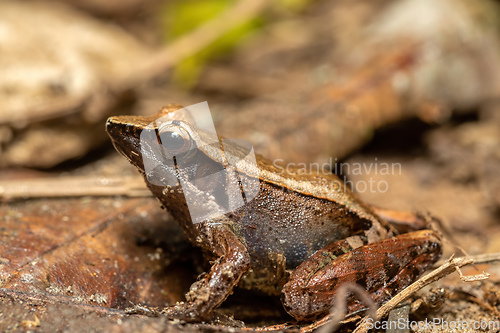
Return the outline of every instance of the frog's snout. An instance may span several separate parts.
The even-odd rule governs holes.
[[[107,119],[105,129],[108,134],[113,142],[114,143],[131,145],[135,145],[139,143],[141,131],[139,127],[135,126],[128,118],[130,117],[111,117]]]
[[[106,122],[106,131],[108,131],[108,128],[109,130],[111,124],[112,124],[116,117],[109,117]]]
[[[144,165],[141,155],[141,150],[140,137],[141,131],[138,127],[133,125],[133,119],[129,119],[129,117],[111,117],[107,119],[105,129],[109,136],[116,150],[138,168],[143,169]]]
[[[105,130],[113,141],[118,139],[118,126],[119,122],[118,121],[118,117],[109,117],[106,122]]]

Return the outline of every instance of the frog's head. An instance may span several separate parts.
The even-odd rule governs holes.
[[[239,145],[230,140],[219,140],[211,121],[200,122],[206,126],[202,129],[195,123],[191,113],[197,112],[178,112],[184,110],[180,106],[172,105],[162,109],[161,112],[151,117],[123,116],[108,118],[106,129],[116,149],[143,173],[151,190],[175,216],[181,214],[183,219],[190,216],[193,222],[199,222],[218,216],[242,206],[244,200],[254,197],[258,191],[258,181],[255,160],[249,162],[247,157],[252,155],[251,147]],[[198,121],[204,117],[197,115]]]
[[[182,108],[180,105],[170,105],[165,107],[158,113],[152,116],[117,116],[108,118],[106,125],[106,130],[116,150],[125,157],[144,174],[147,172],[151,162],[160,166],[170,163],[164,159],[172,159],[189,151],[194,152],[190,148],[196,145],[195,140],[193,136],[195,133],[189,123],[189,119],[179,119],[168,121],[157,121]],[[168,167],[165,172],[172,171]]]

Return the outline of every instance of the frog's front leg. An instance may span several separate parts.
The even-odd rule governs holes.
[[[161,312],[168,317],[180,319],[188,321],[195,321],[207,318],[214,308],[218,307],[232,292],[233,288],[237,285],[242,275],[247,271],[250,266],[250,260],[248,252],[246,248],[232,231],[226,225],[204,226],[204,236],[208,245],[219,258],[212,266],[210,272],[203,276],[191,286],[190,290],[186,295],[187,302],[182,302],[166,308]]]
[[[294,270],[282,290],[282,302],[288,313],[298,320],[310,320],[327,313],[332,306],[336,289],[344,283],[356,283],[363,287],[379,305],[385,302],[410,284],[432,264],[438,260],[441,254],[441,243],[439,238],[433,231],[423,230],[386,239],[373,243],[364,245],[353,249],[354,241],[348,239],[336,242],[318,251]],[[353,298],[347,300],[348,312],[363,309],[363,305]]]

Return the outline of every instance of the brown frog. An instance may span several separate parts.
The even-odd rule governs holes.
[[[182,108],[178,105],[169,105],[152,117],[123,116],[108,118],[106,129],[116,149],[144,174],[148,187],[180,224],[191,242],[203,248],[214,259],[211,270],[196,281],[186,295],[186,302],[167,307],[162,311],[167,317],[193,321],[205,320],[232,292],[236,286],[281,296],[283,306],[289,314],[299,321],[313,320],[328,313],[332,305],[336,289],[346,282],[357,283],[366,290],[377,304],[382,304],[411,283],[441,256],[441,241],[431,229],[401,234],[387,221],[422,222],[418,216],[392,213],[363,203],[333,174],[287,172],[258,155],[256,159],[257,169],[245,166],[236,170],[236,190],[228,194],[229,199],[242,195],[242,179],[257,179],[259,187],[256,197],[237,209],[195,224],[188,208],[182,186],[159,185],[152,182],[145,170],[144,158],[157,159],[157,174],[183,181],[182,185],[199,190],[203,197],[209,187],[205,178],[199,176],[213,174],[213,170],[220,170],[237,148],[225,147],[222,155],[212,146],[207,148],[191,119],[181,119],[162,124],[155,123],[156,119]],[[183,159],[187,167],[180,171],[178,164],[168,165],[153,154],[146,156],[141,145],[141,134],[147,134],[158,139],[155,143],[170,147],[164,154]],[[349,299],[347,305],[350,312],[362,309],[364,305],[354,299]]]

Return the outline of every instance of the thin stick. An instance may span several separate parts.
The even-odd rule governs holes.
[[[54,197],[71,197],[94,196],[116,196],[139,197],[151,196],[153,194],[146,188],[143,178],[139,176],[117,177],[85,177],[81,176],[75,177],[59,177],[41,178],[21,180],[4,180],[0,181],[0,200],[23,199]]]
[[[474,264],[482,264],[491,263],[495,262],[500,261],[500,253],[485,253],[487,254],[483,254],[467,257],[474,260]]]

